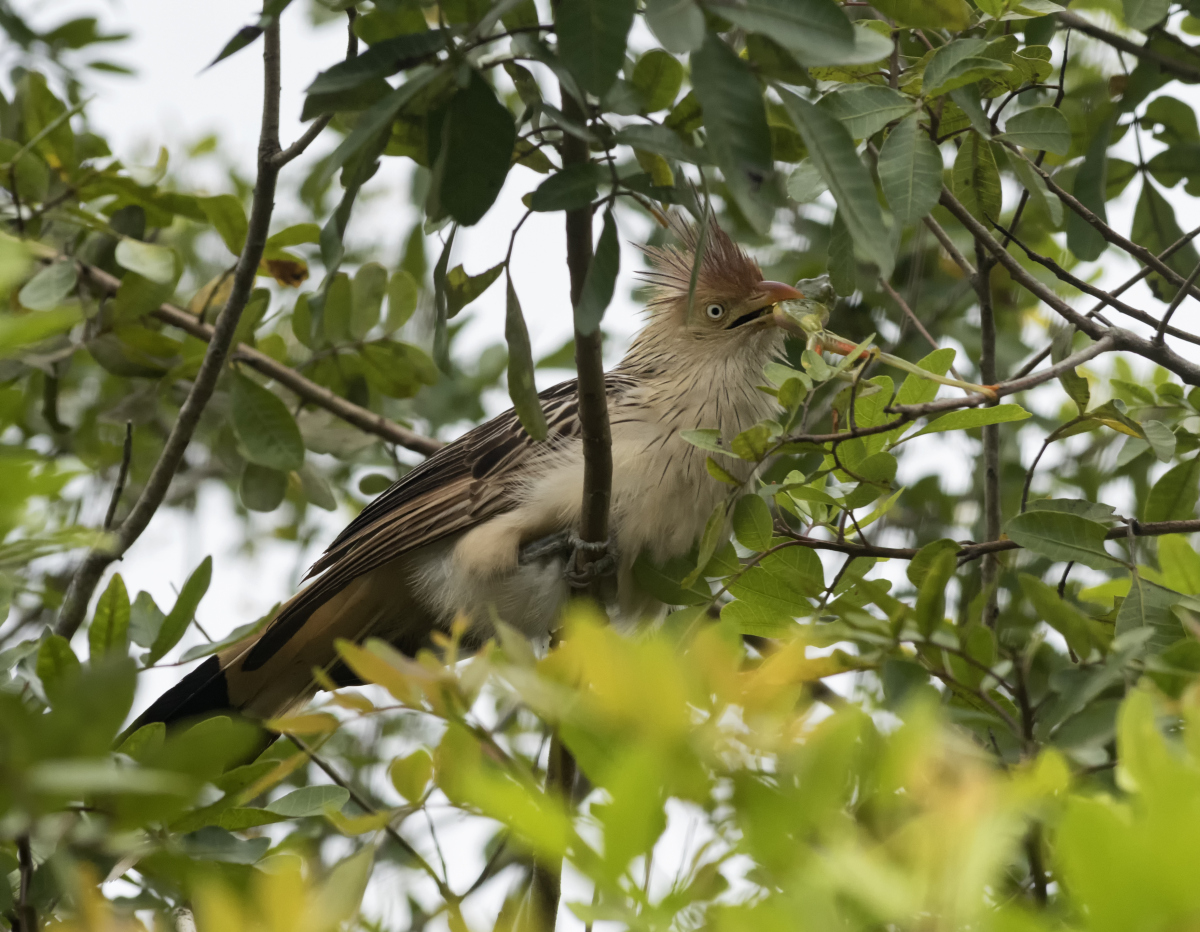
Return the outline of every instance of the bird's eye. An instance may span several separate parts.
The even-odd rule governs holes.
[[[717,321],[723,318],[725,314],[725,310],[722,305],[714,303],[707,306],[706,311],[707,316],[710,320]]]

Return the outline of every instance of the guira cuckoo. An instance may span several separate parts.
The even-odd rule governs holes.
[[[315,693],[314,667],[324,668],[339,685],[354,683],[353,675],[338,659],[334,640],[380,637],[411,656],[460,616],[468,620],[463,646],[477,646],[491,637],[496,616],[531,638],[545,637],[554,627],[571,588],[564,576],[582,502],[583,459],[574,379],[539,394],[550,430],[546,442],[534,442],[511,409],[471,431],[423,462],[370,503],[308,571],[312,582],[282,606],[274,619],[259,633],[211,657],[153,704],[137,723],[175,720],[230,709],[256,717],[274,717]],[[620,364],[605,376],[614,456],[611,519],[617,615],[633,622],[659,606],[636,586],[631,567],[641,552],[658,564],[689,552],[726,489],[705,469],[706,454],[681,438],[681,430],[717,427],[726,443],[769,413],[772,399],[759,390],[764,365],[782,349],[783,329],[798,329],[777,305],[802,295],[789,285],[763,280],[759,266],[710,220],[705,231],[676,220],[671,223],[681,246],[645,249],[652,267],[645,275],[652,288],[647,321]],[[695,256],[701,239],[699,267],[693,284]]]

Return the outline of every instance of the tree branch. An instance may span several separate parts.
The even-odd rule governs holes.
[[[978,270],[975,280],[980,309],[981,354],[979,368],[981,382],[989,386],[997,382],[996,359],[996,326],[990,279],[996,260],[989,255],[984,243],[976,238],[976,263]],[[990,424],[982,427],[982,449],[984,464],[983,487],[983,503],[985,538],[989,541],[999,540],[1001,531],[1000,476],[1000,449],[999,424]],[[986,599],[982,620],[986,627],[994,628],[998,612],[996,585],[1000,565],[993,557],[987,557],[982,564],[981,583]],[[998,399],[989,403],[998,404]]]
[[[974,267],[958,249],[944,229],[931,215],[927,214],[923,220],[926,225],[933,233],[949,256],[960,268],[968,278],[974,278],[976,271]]]
[[[1096,25],[1076,14],[1068,11],[1063,11],[1057,14],[1059,21],[1064,25],[1093,37],[1117,49],[1158,65],[1163,70],[1190,81],[1200,81],[1200,68],[1172,58]]]
[[[1163,345],[1156,344],[1129,331],[1117,327],[1106,328],[1095,321],[1082,315],[1035,278],[991,236],[984,225],[977,220],[944,187],[939,201],[978,239],[982,239],[986,247],[1009,272],[1012,279],[1045,303],[1078,329],[1097,340],[1105,336],[1112,336],[1116,349],[1130,351],[1162,366],[1180,376],[1182,380],[1191,385],[1200,385],[1200,366]]]
[[[117,532],[110,546],[90,550],[72,578],[54,630],[69,640],[82,623],[93,592],[108,564],[122,556],[143,532],[162,503],[224,367],[237,326],[253,286],[266,241],[273,208],[278,169],[272,162],[279,149],[280,46],[278,21],[268,26],[264,34],[264,76],[263,113],[258,156],[258,173],[244,246],[235,269],[231,294],[218,320],[199,370],[143,491]]]
[[[881,277],[880,281],[887,294],[894,300],[908,319],[934,350],[941,349],[940,345],[932,336],[904,299],[887,280]],[[956,380],[963,381],[962,377],[952,364],[949,371]]]

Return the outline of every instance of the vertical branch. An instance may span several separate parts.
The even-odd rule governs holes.
[[[582,334],[576,324],[574,333],[577,376],[577,400],[584,457],[584,471],[579,538],[586,543],[601,544],[608,540],[612,473],[611,438],[602,356],[602,338],[599,326],[590,334]],[[593,257],[591,206],[586,206],[566,213],[566,246],[573,308],[578,307]],[[535,862],[530,891],[530,905],[534,929],[551,932],[555,927],[561,892],[562,860]],[[576,770],[575,762],[556,731],[551,737],[546,778],[546,793],[559,795],[569,808]],[[566,133],[560,149],[563,167],[588,163],[590,157],[587,143]],[[587,113],[565,88],[561,88],[562,111],[568,120],[586,125]],[[576,567],[581,569],[603,556],[600,551],[579,549],[575,555]],[[600,580],[591,581],[588,592],[597,597]]]
[[[19,883],[15,930],[22,932],[36,932],[39,925],[35,909],[29,902],[29,893],[34,871],[29,834],[22,834],[17,839],[19,870]]]
[[[976,260],[977,270],[975,282],[980,308],[981,324],[980,381],[986,385],[996,384],[996,330],[990,278],[995,262],[982,243],[976,242]],[[1000,538],[1001,517],[1000,498],[1000,454],[998,425],[987,425],[982,428],[984,467],[984,499],[985,541],[994,541]],[[998,610],[997,594],[995,587],[999,565],[996,555],[988,553],[984,558],[981,568],[981,585],[987,597],[982,618],[987,627],[995,627]]]
[[[264,78],[263,113],[258,155],[258,170],[245,243],[235,269],[230,297],[219,316],[200,368],[144,489],[127,517],[116,530],[112,543],[88,552],[72,579],[54,630],[69,639],[81,625],[93,592],[108,565],[123,555],[139,537],[161,505],[224,368],[238,322],[253,287],[269,230],[279,167],[275,162],[279,149],[280,49],[279,26],[275,21],[264,32]]]

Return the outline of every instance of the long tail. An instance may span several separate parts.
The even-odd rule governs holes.
[[[208,658],[157,699],[128,729],[127,734],[147,724],[161,722],[170,725],[220,714],[234,713],[260,719],[275,717],[308,700],[316,691],[313,668],[325,669],[338,685],[355,685],[353,674],[339,661],[335,643],[339,639],[358,641],[371,634],[389,638],[411,653],[429,631],[429,621],[415,603],[394,563],[371,571],[329,595],[314,584],[291,598],[263,631]]]

